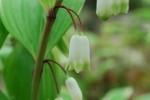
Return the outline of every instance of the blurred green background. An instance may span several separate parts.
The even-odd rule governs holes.
[[[74,71],[68,73],[76,78],[83,93],[84,100],[150,100],[150,0],[130,0],[130,10],[128,14],[119,14],[121,15],[111,17],[108,21],[104,22],[99,20],[95,13],[96,7],[96,0],[86,0],[85,5],[80,15],[83,25],[85,31],[84,32],[88,37],[90,41],[91,51],[91,70],[82,72],[80,74],[76,74]],[[19,78],[22,82],[30,82],[32,78],[32,73],[34,64],[32,58],[22,45],[17,42],[12,36],[9,36],[5,42],[2,49],[0,51],[0,88],[7,96],[7,90],[4,85],[7,84],[12,90],[16,89],[16,92],[11,94],[18,94],[19,96],[18,89],[20,88],[15,87],[11,88],[11,84],[16,84],[17,81],[13,80],[5,80],[4,84],[4,77],[15,77],[13,79]],[[55,50],[57,48],[53,48],[56,53],[63,53],[58,56],[59,60],[64,66],[69,52],[62,52]],[[71,34],[74,34],[74,30],[72,26],[63,38],[68,45]],[[62,88],[62,96],[66,99],[64,100],[69,100],[70,98],[64,86]],[[16,73],[11,71],[13,67],[17,67],[17,71],[22,71],[17,75],[12,73]],[[24,83],[24,91],[30,92],[30,88],[29,90]],[[29,73],[31,77],[27,78],[25,73]],[[29,72],[25,72],[27,68]],[[6,74],[10,72],[10,75]],[[64,49],[63,47],[59,49]],[[68,51],[67,49],[63,51]],[[55,87],[52,88],[55,89]],[[1,91],[0,94],[1,97]],[[25,96],[28,97],[28,95]]]

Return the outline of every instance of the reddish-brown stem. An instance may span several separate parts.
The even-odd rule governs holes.
[[[55,82],[56,88],[58,95],[60,93],[59,90],[59,89],[56,77],[54,71],[50,62],[45,62],[43,63],[47,63],[49,66],[53,76]]]
[[[79,21],[81,29],[82,31],[82,23],[80,18],[78,14],[73,10],[69,8],[68,9],[76,15]]]
[[[67,10],[67,11],[71,17],[74,25],[75,30],[76,28],[75,19],[74,18],[69,9],[69,8],[66,7],[62,5],[58,5],[60,6],[56,6],[55,9],[59,8],[63,8]]]
[[[65,74],[66,76],[67,74],[67,73],[65,69],[64,70],[63,66],[60,66],[62,65],[57,62],[51,59],[46,59],[45,58],[44,63],[47,62],[52,62],[58,65],[62,70]]]

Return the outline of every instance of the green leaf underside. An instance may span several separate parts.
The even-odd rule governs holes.
[[[20,46],[16,46],[16,48],[14,50],[7,59],[7,61],[4,68],[4,78],[6,85],[7,90],[10,98],[10,100],[30,100],[31,88],[32,74],[33,70],[34,62],[31,56],[26,50],[26,49],[19,45]],[[0,100],[2,100],[1,98]]]
[[[0,20],[0,48],[1,48],[8,34],[8,33],[3,25],[1,21],[1,18]]]
[[[36,57],[39,45],[40,38],[42,30],[44,24],[44,20],[45,14],[44,10],[38,1],[39,0],[0,0],[0,12],[2,20],[2,21],[4,24],[9,33],[10,33],[18,40],[24,45],[34,58]],[[49,42],[48,44],[48,48],[46,54],[47,55],[56,44],[62,36],[66,33],[67,29],[71,26],[72,22],[72,21],[68,13],[64,9],[60,9],[58,13],[56,21],[52,29]],[[63,5],[64,5],[72,9],[77,12],[80,12],[85,0],[73,0],[68,2],[68,0],[63,0]]]

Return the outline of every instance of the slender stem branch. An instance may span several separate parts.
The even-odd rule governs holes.
[[[69,8],[66,7],[62,5],[59,5],[55,7],[55,9],[59,8],[63,8],[66,9],[67,13],[68,12],[72,19],[74,27],[76,30],[76,25],[75,20],[72,14],[69,9]]]
[[[57,62],[51,59],[45,59],[44,62],[49,62],[49,61],[54,63],[58,65],[62,70],[65,74],[66,76],[67,74],[67,73],[65,69],[62,67],[64,66],[60,66],[62,65]]]
[[[40,83],[41,77],[41,73],[43,69],[43,61],[44,59],[47,46],[49,37],[50,35],[51,30],[55,21],[55,17],[57,13],[57,11],[54,12],[53,10],[50,10],[47,17],[45,25],[43,30],[41,39],[40,44],[39,51],[38,49],[38,54],[35,60],[35,65],[34,70],[32,83],[31,94],[31,100],[38,100],[39,90]],[[56,5],[60,5],[62,1],[63,0],[58,0],[56,4]]]
[[[59,92],[60,94],[59,89],[56,77],[54,71],[50,62],[46,62],[49,66],[51,70],[55,83],[57,92],[59,95]]]
[[[78,14],[73,10],[69,8],[68,9],[76,15],[78,19],[80,24],[81,30],[83,29],[82,22]]]

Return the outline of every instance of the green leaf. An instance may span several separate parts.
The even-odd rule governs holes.
[[[68,52],[70,52],[68,50],[69,46],[69,42],[67,41],[69,41],[66,36],[64,36],[58,41],[57,45],[56,45],[61,52],[62,53],[66,56],[68,56]]]
[[[8,34],[8,33],[3,25],[1,21],[1,18],[0,21],[0,49],[1,47],[3,44],[3,43],[5,40]]]
[[[9,100],[4,94],[0,91],[0,100]]]
[[[3,72],[3,69],[5,65],[3,64],[7,63],[7,59],[10,54],[11,54],[13,50],[12,47],[7,45],[8,46],[4,45],[2,49],[0,51],[0,73]]]
[[[149,94],[141,95],[134,98],[133,100],[148,100],[150,97],[150,92]]]
[[[66,100],[71,100],[71,97],[66,88],[62,88],[61,94],[60,94],[63,99]]]
[[[9,32],[10,33],[18,40],[23,44],[32,55],[35,59],[39,45],[40,38],[43,26],[44,20],[44,10],[38,1],[39,0],[0,0],[0,12],[2,20],[2,21]],[[49,42],[48,44],[47,55],[56,44],[62,36],[66,33],[67,29],[71,26],[72,22],[72,20],[66,10],[60,9],[58,13],[56,21],[52,29],[50,37],[51,37]],[[85,0],[73,0],[68,2],[68,0],[63,0],[63,5],[64,5],[72,9],[77,12],[80,12]]]
[[[128,100],[132,94],[133,93],[133,89],[131,87],[128,87],[124,88],[117,88],[110,91],[106,94],[102,100]]]
[[[34,62],[31,56],[26,50],[26,49],[19,45],[20,46],[16,46],[14,50],[10,55],[7,60],[6,64],[3,65],[5,65],[4,68],[4,78],[6,85],[7,90],[11,100],[30,100],[31,88],[32,74],[33,70]]]
[[[10,33],[18,40],[29,50],[33,57],[37,56],[36,55],[39,43],[39,38],[43,27],[44,19],[44,11],[42,7],[39,3],[38,0],[0,0],[0,13],[2,21],[7,29],[9,33]]]

